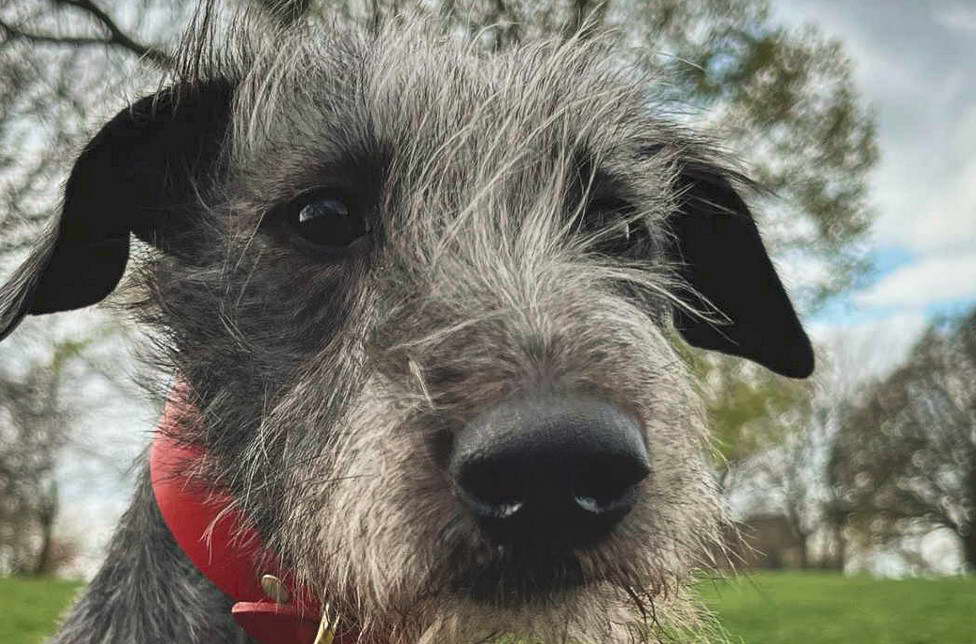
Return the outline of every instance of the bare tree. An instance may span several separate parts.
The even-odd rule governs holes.
[[[846,419],[832,453],[830,468],[846,511],[862,532],[883,543],[889,543],[904,535],[946,528],[958,537],[964,560],[970,569],[976,569],[976,385],[976,310],[956,319],[933,325],[916,344],[906,364],[872,388]]]
[[[68,440],[67,419],[61,393],[69,364],[84,346],[66,341],[58,346],[53,357],[43,368],[29,368],[18,374],[6,364],[0,368],[0,571],[16,574],[37,574],[51,571],[54,539],[54,523],[58,510],[58,498],[54,470],[59,451]]]
[[[742,518],[748,522],[755,516],[779,519],[788,531],[800,566],[844,570],[850,547],[848,536],[848,507],[834,481],[831,461],[841,428],[852,405],[863,397],[884,366],[877,359],[875,345],[862,339],[844,334],[818,347],[820,359],[817,378],[806,382],[784,381],[758,370],[731,373],[714,369],[709,376],[727,379],[728,383],[710,386],[713,427],[721,449],[720,475],[727,497],[735,501]]]
[[[11,0],[0,6],[0,224],[5,232],[0,238],[0,261],[35,235],[39,225],[50,220],[67,167],[93,123],[120,108],[138,70],[145,83],[158,77],[158,69],[171,64],[171,56],[160,46],[143,43],[151,31],[161,40],[175,42],[180,29],[160,16],[159,8],[147,2],[125,11],[125,19],[114,17],[89,0]]]
[[[815,383],[784,381],[756,370],[738,375],[740,379],[711,389],[722,397],[713,398],[712,417],[723,457],[720,461],[719,480],[728,499],[739,499],[741,518],[747,520],[754,516],[777,517],[788,530],[799,559],[796,563],[803,569],[811,566],[811,538],[824,527],[825,513],[823,456],[829,436],[826,401]]]
[[[177,17],[189,12],[170,5],[147,2],[108,10],[88,0],[14,0],[0,5],[0,264],[0,273],[16,263],[57,209],[64,177],[93,124],[120,109],[137,84],[154,83],[172,59],[168,51],[182,27],[162,18],[164,12]],[[74,433],[93,408],[79,392],[89,392],[93,377],[109,374],[91,354],[96,345],[117,344],[105,336],[120,332],[110,315],[81,318],[31,320],[23,328],[20,341],[0,347],[0,571],[18,574],[50,573],[68,561],[77,547],[57,532],[61,501],[57,477],[65,456],[93,457],[84,439]]]

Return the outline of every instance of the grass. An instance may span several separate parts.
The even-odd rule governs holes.
[[[77,593],[81,585],[77,582],[51,579],[32,579],[0,578],[0,641],[4,644],[37,644],[52,632],[60,615]]]
[[[703,582],[700,587],[702,596],[717,614],[731,642],[756,644],[976,644],[976,576],[932,579],[880,580],[864,577],[846,577],[825,573],[784,573],[761,573],[732,581]],[[0,641],[4,644],[36,644],[53,631],[58,617],[80,587],[78,583],[46,579],[35,580],[0,578]]]
[[[865,577],[844,577],[836,574],[807,572],[762,573],[732,581],[702,583],[701,594],[716,613],[731,642],[767,644],[805,643],[828,644],[976,644],[976,577],[888,580]]]

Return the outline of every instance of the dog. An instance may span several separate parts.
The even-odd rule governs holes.
[[[136,316],[153,330],[154,356],[174,374],[167,410],[105,563],[63,622],[54,642],[416,642],[535,641],[611,642],[707,638],[708,625],[687,589],[694,569],[706,565],[726,519],[708,465],[707,430],[699,394],[682,352],[683,343],[746,358],[788,377],[805,377],[814,369],[812,348],[767,254],[746,200],[753,187],[713,142],[655,114],[656,79],[616,59],[611,37],[586,34],[489,53],[420,21],[366,34],[266,25],[252,18],[237,23],[229,40],[197,33],[184,48],[179,69],[157,93],[135,102],[106,123],[81,152],[67,180],[61,217],[0,291],[0,338],[24,317],[94,305],[117,289],[133,246],[139,255],[125,283]]]

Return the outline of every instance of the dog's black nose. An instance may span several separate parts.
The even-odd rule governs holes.
[[[501,544],[569,547],[593,544],[603,538],[631,509],[639,492],[639,483],[650,473],[647,450],[639,422],[618,407],[603,400],[546,394],[507,399],[476,418],[456,435],[448,466],[459,496],[488,537]]]

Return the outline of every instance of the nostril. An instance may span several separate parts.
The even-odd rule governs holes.
[[[575,494],[573,498],[576,504],[585,511],[598,515],[618,511],[628,511],[633,506],[638,494],[638,485],[634,484],[612,495],[590,495],[583,493]]]
[[[455,477],[458,484],[458,494],[477,516],[495,518],[507,518],[516,514],[523,506],[525,502],[524,493],[530,485],[514,476],[507,476],[503,466],[508,461],[504,458],[486,459],[473,458],[460,467]]]
[[[487,519],[507,519],[515,516],[524,506],[524,501],[516,498],[483,498],[474,493],[467,491],[463,486],[457,491],[462,500],[477,517]]]
[[[607,463],[602,470],[589,469],[577,482],[573,489],[575,503],[585,510],[597,514],[621,510],[629,510],[637,499],[641,482],[647,477],[650,472],[645,460],[620,456],[614,463]]]

